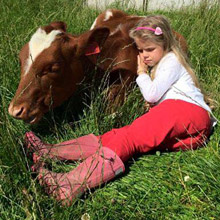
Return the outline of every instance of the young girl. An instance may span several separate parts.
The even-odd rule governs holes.
[[[174,38],[168,21],[162,16],[149,16],[142,19],[135,28],[130,31],[130,37],[133,38],[139,51],[137,72],[138,76],[136,80],[144,99],[149,103],[155,105],[147,113],[135,120],[132,124],[118,129],[114,129],[102,135],[98,136],[91,134],[69,141],[54,145],[45,144],[31,132],[26,133],[26,143],[28,148],[34,152],[33,157],[36,164],[43,158],[56,158],[62,160],[82,160],[78,167],[67,173],[55,173],[50,171],[45,168],[43,163],[39,166],[37,170],[40,183],[46,187],[48,193],[53,195],[56,199],[68,204],[75,198],[83,193],[86,189],[95,187],[114,178],[125,170],[124,163],[135,154],[145,153],[154,150],[166,150],[173,151],[195,149],[203,145],[210,133],[211,124],[210,117],[211,110],[204,100],[204,97],[200,90],[194,73]]]

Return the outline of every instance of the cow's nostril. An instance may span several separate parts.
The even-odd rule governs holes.
[[[13,106],[13,104],[10,104],[8,111],[10,115],[14,117],[14,118],[21,119],[25,117],[26,116],[27,108],[23,105],[17,106]]]
[[[24,109],[24,107],[21,107],[19,111],[19,108],[16,113],[15,111],[15,117],[19,117],[22,113]]]

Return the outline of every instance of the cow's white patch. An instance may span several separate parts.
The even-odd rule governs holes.
[[[111,16],[112,18],[113,14],[111,10],[107,10],[105,14],[105,17],[103,21],[106,21],[110,19]]]
[[[108,35],[111,36],[115,34],[119,31],[121,31],[121,28],[122,24],[120,24]]]
[[[39,54],[44,50],[47,48],[49,48],[51,44],[54,40],[57,35],[62,32],[59,30],[54,30],[47,34],[43,29],[39,28],[31,38],[30,42],[29,43],[29,56],[27,60],[25,70],[25,74],[27,74],[29,70],[31,65]]]
[[[96,18],[90,29],[90,30],[94,29],[95,26],[97,21],[97,18]]]

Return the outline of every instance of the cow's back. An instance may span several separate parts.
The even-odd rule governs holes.
[[[132,28],[134,27],[138,20],[139,20],[143,17],[129,15],[126,13],[120,10],[112,9],[108,9],[100,14],[95,20],[93,24],[90,29],[92,30],[92,29],[105,26],[106,28],[107,26],[110,30],[110,35],[114,34],[119,28],[127,32]]]

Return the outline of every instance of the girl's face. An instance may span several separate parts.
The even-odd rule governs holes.
[[[148,66],[152,67],[156,65],[167,52],[163,49],[163,47],[148,40],[144,40],[140,38],[135,38],[136,46],[137,44],[137,49],[139,50],[139,54],[142,62]]]

